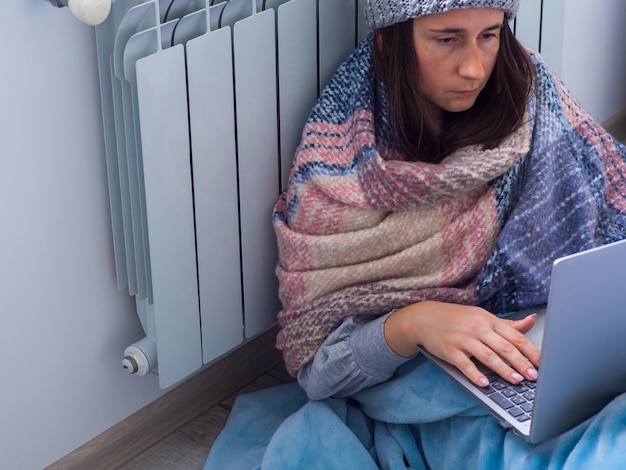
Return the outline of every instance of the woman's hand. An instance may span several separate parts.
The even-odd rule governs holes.
[[[385,337],[391,349],[401,356],[410,357],[418,352],[417,346],[421,345],[432,354],[454,365],[475,384],[479,386],[486,386],[489,382],[470,358],[474,358],[511,383],[519,383],[525,379],[536,380],[540,356],[540,351],[523,335],[535,325],[536,314],[517,321],[502,319],[481,308],[440,302],[427,301],[410,305],[395,312],[386,319],[385,326]]]

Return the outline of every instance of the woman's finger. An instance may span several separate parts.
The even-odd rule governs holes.
[[[460,350],[456,350],[455,353],[446,361],[454,366],[470,380],[476,385],[480,387],[486,387],[489,383],[489,379],[479,370],[474,361]]]
[[[471,347],[470,354],[479,362],[494,372],[505,380],[511,383],[517,384],[521,382],[525,379],[529,379],[526,374],[522,374],[512,366],[506,356],[512,354],[512,347],[503,347],[508,352],[503,352],[502,347],[491,346],[483,342],[479,342]],[[533,365],[529,363],[530,367]]]
[[[533,313],[520,320],[507,320],[512,327],[524,334],[531,330],[534,326],[537,318],[537,314]]]
[[[512,330],[514,333],[507,337],[494,332],[483,339],[485,349],[479,352],[475,357],[481,362],[509,382],[518,383],[524,380],[536,380],[537,376],[537,371],[533,364],[523,351],[527,349],[525,343],[528,339],[516,330]]]
[[[527,327],[530,323],[533,327],[537,316],[533,315],[522,320],[514,322],[505,321],[496,325],[495,332],[515,347],[520,352],[522,356],[530,361],[535,368],[539,366],[541,352],[523,333],[529,330]],[[528,378],[528,377],[519,367],[526,368],[526,364],[521,362],[519,358],[509,358],[512,365],[516,366],[520,372]],[[535,375],[536,370],[531,374]],[[520,365],[518,367],[518,360]]]

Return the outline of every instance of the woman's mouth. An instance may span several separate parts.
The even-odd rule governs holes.
[[[456,93],[464,97],[471,97],[477,95],[479,90],[478,89],[474,89],[472,90],[465,90],[457,91]]]

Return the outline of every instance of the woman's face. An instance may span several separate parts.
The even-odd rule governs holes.
[[[451,112],[459,112],[467,110],[473,106],[478,96],[485,86],[494,68],[500,46],[500,38],[505,19],[503,10],[481,8],[479,9],[462,9],[420,17],[413,20],[413,36],[417,59],[419,88],[423,97],[435,106],[436,111],[443,110]]]

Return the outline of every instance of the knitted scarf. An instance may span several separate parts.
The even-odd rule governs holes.
[[[396,149],[385,92],[373,73],[371,60],[372,36],[361,44],[331,80],[308,119],[292,168],[289,185],[276,204],[273,220],[279,247],[278,279],[283,310],[279,314],[280,331],[276,341],[291,375],[312,359],[323,340],[349,315],[379,316],[417,301],[433,300],[482,306],[498,314],[546,303],[552,261],[557,257],[626,238],[626,150],[601,128],[583,110],[537,55],[533,55],[538,77],[536,93],[528,106],[526,123],[494,150],[483,150],[477,146],[460,149],[436,165],[404,161]]]

